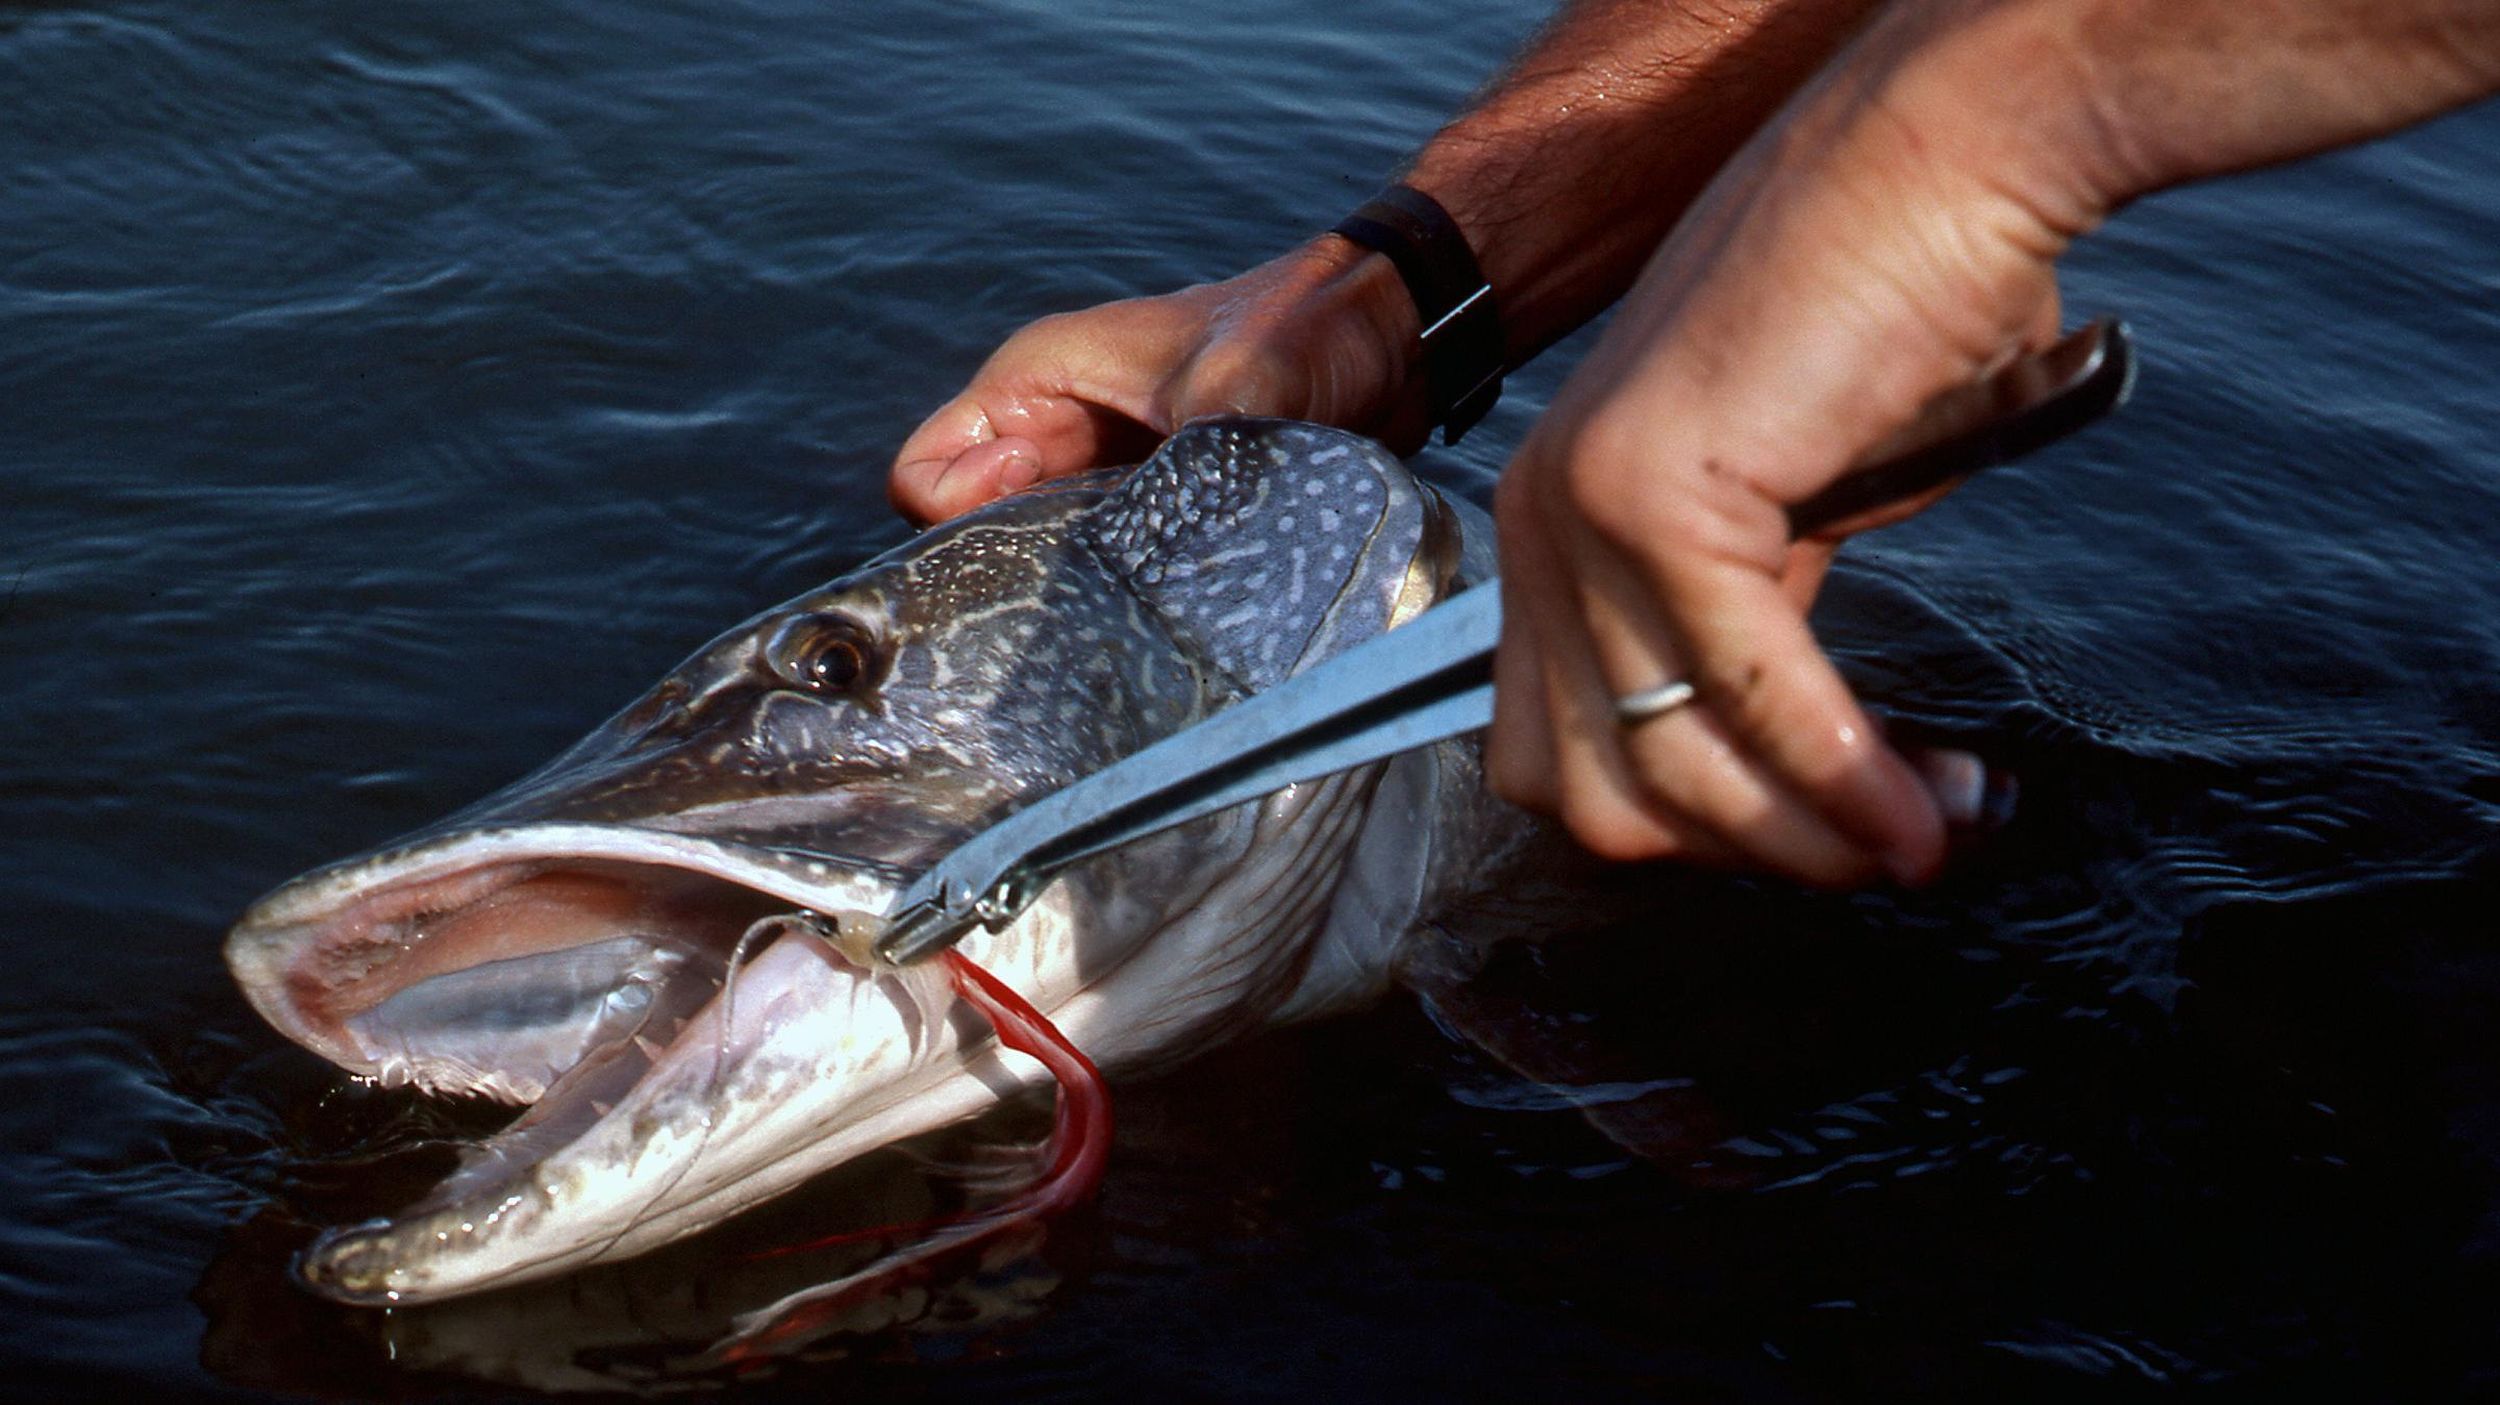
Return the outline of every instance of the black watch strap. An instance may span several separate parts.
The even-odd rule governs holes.
[[[1433,420],[1444,428],[1444,443],[1453,443],[1482,418],[1499,397],[1506,358],[1506,341],[1490,285],[1457,224],[1436,200],[1404,184],[1392,184],[1335,226],[1333,232],[1392,260],[1420,315],[1427,391]]]

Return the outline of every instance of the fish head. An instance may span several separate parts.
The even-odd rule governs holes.
[[[585,740],[502,792],[398,843],[306,874],[256,902],[229,935],[227,961],[255,1007],[287,1036],[362,1077],[526,1106],[425,1198],[389,1218],[329,1231],[303,1257],[307,1284],[350,1302],[417,1302],[555,1274],[637,1252],[713,1223],[870,1149],[968,1117],[1041,1075],[1037,1064],[997,1047],[930,968],[881,965],[857,941],[915,875],[988,822],[1427,607],[1482,564],[1483,536],[1375,444],[1332,430],[1280,421],[1215,420],[1185,428],[1135,471],[1091,476],[1006,500],[940,527],[719,637]],[[1062,876],[1013,924],[962,945],[1107,1067],[1152,1063],[1271,1018],[1325,1006],[1313,985],[1360,986],[1382,963],[1312,960],[1341,871],[1373,815],[1377,776],[1356,772],[1291,789],[1096,858]]]

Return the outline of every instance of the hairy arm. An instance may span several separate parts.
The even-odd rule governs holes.
[[[1582,0],[1569,6],[1413,161],[1405,179],[1443,202],[1466,233],[1496,291],[1515,365],[1619,298],[1679,215],[1732,152],[1843,43],[1872,0]],[[1232,280],[1044,319],[1018,332],[902,446],[889,485],[898,508],[919,521],[949,516],[1040,479],[1132,458],[1192,416],[1223,411],[1291,415],[1357,429],[1412,448],[1427,430],[1415,312],[1387,259],[1326,234]]]
[[[1616,301],[1682,213],[1731,155],[1851,34],[1873,0],[1584,0],[1566,10],[1413,159],[1404,179],[1440,200],[1469,235],[1501,304],[1516,365]]]

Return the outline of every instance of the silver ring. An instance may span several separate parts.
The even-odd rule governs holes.
[[[1630,727],[1670,713],[1692,702],[1696,696],[1696,688],[1689,681],[1675,680],[1654,687],[1621,696],[1614,701],[1614,712],[1619,725]]]

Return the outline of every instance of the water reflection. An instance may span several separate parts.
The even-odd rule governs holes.
[[[324,1306],[282,1280],[309,1226],[389,1202],[406,1147],[468,1128],[355,1090],[252,1023],[214,959],[221,926],[268,883],[484,795],[623,702],[698,640],[899,538],[876,480],[903,430],[1024,317],[1230,272],[1337,216],[1549,6],[856,7],[186,8],[138,3],[0,11],[10,181],[0,238],[0,935],[12,964],[0,1034],[0,1388],[27,1393],[437,1398],[662,1369],[770,1269],[696,1249],[527,1294],[387,1317]],[[1496,952],[1479,982],[1251,1046],[1121,1093],[1122,1133],[1095,1220],[1066,1228],[961,1328],[945,1296],[740,1390],[915,1397],[1822,1399],[1869,1392],[2030,1400],[2202,1382],[2247,1399],[2488,1395],[2495,1358],[2492,841],[2500,788],[2500,492],[2489,420],[2500,231],[2488,109],[2368,152],[2145,202],[2070,261],[2069,303],[2126,312],[2148,353],[2138,402],[2104,431],[1867,544],[1827,616],[1855,674],[1905,718],[1996,753],[2028,787],[2016,827],[1920,898],[1807,899],[1741,883],[1674,881],[1609,937]],[[1436,474],[1479,493],[1572,354],[1563,347]],[[855,1194],[834,1186],[765,1212],[820,1230]],[[855,1191],[862,1206],[931,1192],[901,1172]]]

